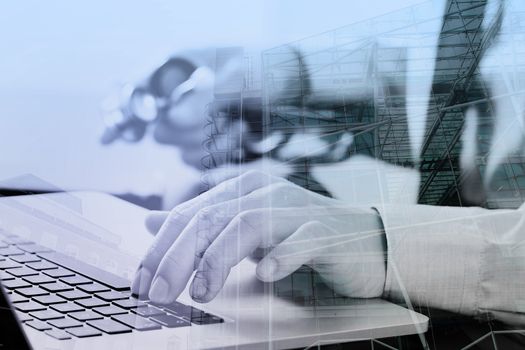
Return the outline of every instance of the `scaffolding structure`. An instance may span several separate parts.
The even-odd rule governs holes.
[[[483,183],[494,134],[494,102],[497,98],[481,75],[480,62],[494,55],[523,55],[525,38],[525,13],[509,8],[500,7],[490,8],[486,0],[452,0],[447,2],[446,16],[431,18],[428,3],[305,39],[265,51],[263,55],[264,131],[268,134],[279,132],[289,137],[298,132],[313,133],[328,141],[327,154],[334,149],[343,134],[352,133],[354,139],[345,156],[364,154],[398,166],[417,167],[421,175],[418,203],[438,205],[477,205],[492,208],[519,206],[525,199],[523,159],[519,152],[501,160],[491,185],[491,189],[476,201],[465,198],[464,182],[469,181]],[[424,82],[426,77],[433,77],[430,99],[411,100],[412,105],[419,103],[427,116],[420,149],[414,148],[414,135],[410,135],[407,117],[407,79]],[[461,143],[466,111],[473,106],[478,112],[476,172],[466,177],[460,167]],[[318,157],[297,158],[292,162],[301,178],[300,184],[310,189],[308,169],[314,163],[334,161],[331,157]],[[525,67],[517,66],[513,77],[515,81],[508,91],[524,90],[514,84],[525,84]],[[490,47],[496,42],[510,48],[511,52],[491,51]],[[437,54],[432,34],[436,27],[440,33]],[[503,15],[507,16],[512,28],[501,28]],[[407,78],[408,60],[414,67]],[[279,159],[279,147],[270,155]],[[408,49],[418,53],[408,57]],[[515,115],[521,117],[519,110],[515,110]],[[503,81],[505,77],[494,77]]]
[[[216,72],[228,71],[225,77],[216,81],[214,89],[214,101],[208,107],[209,118],[205,127],[206,137],[203,147],[207,150],[207,154],[201,161],[203,169],[214,169],[218,167],[252,161],[261,154],[253,154],[246,145],[262,137],[262,112],[260,82],[256,73],[256,66],[252,63],[253,57],[246,54],[241,46],[216,49]],[[207,185],[208,181],[204,177],[203,182]]]
[[[210,109],[209,138],[205,145],[211,153],[202,160],[205,167],[212,168],[225,164],[242,162],[265,156],[286,162],[293,170],[289,179],[307,189],[330,195],[312,176],[311,169],[314,165],[343,161],[355,155],[366,155],[400,167],[415,168],[421,175],[418,203],[435,205],[476,205],[491,208],[516,208],[525,201],[525,153],[522,146],[503,156],[491,177],[490,186],[477,202],[465,196],[466,183],[473,183],[485,190],[488,163],[494,143],[506,141],[495,139],[496,121],[496,104],[504,100],[512,105],[511,111],[518,121],[523,115],[523,104],[515,103],[515,99],[525,98],[525,60],[513,62],[512,82],[495,67],[491,82],[504,86],[507,93],[495,96],[489,83],[483,79],[481,61],[504,62],[510,57],[525,56],[525,12],[509,7],[490,8],[486,0],[448,0],[444,16],[433,11],[432,3],[427,3],[264,51],[262,55],[262,85],[253,82],[253,73],[239,75],[227,89],[217,89],[214,103]],[[324,282],[311,269],[304,268],[273,285],[277,295],[312,304],[344,305],[345,298],[323,288]],[[473,108],[477,111],[475,169],[466,175],[461,165],[462,143],[467,111]],[[278,144],[263,155],[243,146],[245,139],[257,142],[277,136]],[[306,146],[316,143],[315,149],[293,155],[284,152],[299,133],[306,139]],[[430,96],[408,100],[407,81],[421,83],[421,91],[431,86]],[[481,334],[465,341],[465,349],[491,337]],[[424,119],[408,120],[409,108],[422,111]],[[242,121],[247,129],[238,132],[235,121]],[[397,344],[383,344],[387,349],[404,348]],[[419,143],[413,127],[422,129]],[[493,339],[499,331],[491,329],[487,332]],[[491,51],[496,42],[504,49]],[[511,27],[502,26],[503,15]],[[245,59],[245,67],[251,67],[249,59]],[[423,305],[417,311],[429,312]]]

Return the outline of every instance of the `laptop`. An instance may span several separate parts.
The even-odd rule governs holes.
[[[147,300],[139,300],[129,292],[130,281],[139,262],[152,240],[143,223],[148,210],[107,194],[94,192],[74,192],[17,196],[0,198],[0,271],[2,291],[0,295],[1,324],[0,343],[3,349],[263,349],[305,348],[325,344],[425,333],[428,326],[428,317],[382,299],[352,299],[339,296],[321,283],[313,271],[305,268],[277,283],[262,283],[255,278],[255,262],[246,259],[233,269],[222,291],[212,302],[205,304],[194,303],[186,289],[175,303],[168,305],[156,305]]]

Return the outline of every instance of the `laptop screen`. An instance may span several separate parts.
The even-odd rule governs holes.
[[[11,304],[7,298],[6,293],[0,281],[0,349],[11,350],[18,350],[31,349],[31,348],[13,309]]]

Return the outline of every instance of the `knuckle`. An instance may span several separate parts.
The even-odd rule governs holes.
[[[200,209],[196,212],[195,219],[198,222],[204,222],[213,221],[216,212],[213,207],[204,207]]]
[[[271,226],[268,222],[263,219],[264,215],[268,211],[265,209],[251,209],[242,212],[235,217],[236,222],[234,227],[237,227],[237,231],[244,236],[247,236],[250,242],[256,242],[257,246],[264,245],[266,246],[268,241],[272,235]]]
[[[266,185],[271,183],[273,178],[271,175],[265,172],[258,170],[254,169],[250,169],[242,174],[242,175],[238,177],[238,181],[242,183],[242,182],[249,183],[256,185],[258,187]]]
[[[319,221],[315,220],[311,220],[303,224],[299,227],[297,231],[301,233],[302,235],[307,236],[314,236],[312,237],[320,236],[321,232],[325,230],[325,225]]]
[[[232,217],[237,213],[239,209],[236,200],[228,201],[209,206],[203,209],[204,213],[203,219],[207,220],[210,222],[220,224]]]
[[[260,209],[251,209],[243,211],[236,215],[234,219],[236,223],[240,225],[244,225],[246,224],[250,226],[255,226],[260,217],[263,215],[264,210]]]
[[[279,182],[269,186],[271,191],[273,192],[282,193],[289,193],[297,190],[297,186],[289,182]]]
[[[237,235],[241,233],[244,235],[248,234],[252,234],[254,232],[257,225],[257,216],[258,210],[248,210],[240,213],[233,217],[229,224],[227,226],[226,231],[228,236],[233,236]]]
[[[269,175],[268,174],[256,169],[251,169],[249,170],[248,170],[241,175],[242,178],[254,178],[269,177]]]
[[[235,215],[227,226],[230,228],[238,228],[243,225],[243,222],[242,213],[238,213],[240,214]]]
[[[203,236],[207,239],[209,239],[209,235],[213,226],[218,224],[217,220],[218,214],[214,211],[212,207],[206,207],[198,211],[191,223],[192,228],[196,231],[199,237]]]
[[[324,227],[324,225],[321,221],[317,220],[310,220],[302,225],[301,228],[319,228]]]
[[[174,207],[169,213],[166,219],[166,221],[170,223],[171,224],[176,224],[182,221],[187,221],[190,217],[186,214],[184,209],[178,207]]]
[[[304,190],[293,184],[289,182],[277,182],[279,183],[274,183],[266,187],[266,189],[261,193],[264,195],[268,195],[270,200],[272,200],[272,204],[283,204],[287,203],[289,205],[292,203],[303,204],[301,200],[304,198]]]

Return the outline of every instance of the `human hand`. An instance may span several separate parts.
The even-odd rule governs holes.
[[[167,215],[157,212],[146,222],[149,228],[155,232],[159,222],[165,219],[133,282],[132,291],[143,296],[147,294],[152,301],[160,303],[169,303],[175,300],[185,287],[195,269],[196,271],[190,290],[192,296],[196,301],[207,302],[214,298],[223,286],[231,268],[259,247],[273,250],[259,262],[256,272],[258,278],[264,281],[275,281],[288,275],[305,263],[318,271],[324,280],[339,293],[355,297],[376,297],[382,294],[385,277],[384,246],[382,229],[379,216],[374,210],[344,207],[339,201],[316,194],[279,178],[252,171],[224,182],[204,194],[178,206]]]

